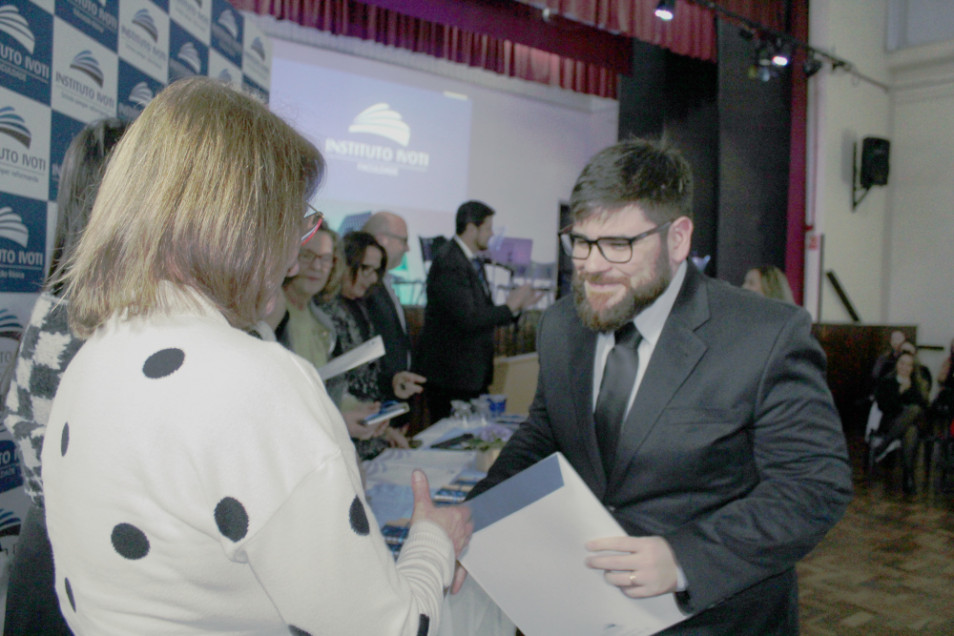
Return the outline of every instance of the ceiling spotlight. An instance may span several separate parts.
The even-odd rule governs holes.
[[[803,65],[803,70],[806,77],[811,77],[823,68],[823,62],[813,56],[809,56],[805,61]]]
[[[784,42],[780,41],[776,45],[775,51],[772,57],[772,62],[775,66],[782,67],[788,66],[790,62],[792,54],[792,46],[790,42]]]
[[[767,82],[777,75],[778,69],[772,62],[775,52],[774,45],[768,42],[760,41],[756,49],[754,61],[749,69],[748,74],[751,79],[757,79],[764,82]]]
[[[660,19],[667,22],[673,20],[675,13],[675,0],[660,0],[654,12],[655,16]]]

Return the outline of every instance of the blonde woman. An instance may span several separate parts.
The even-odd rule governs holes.
[[[192,78],[171,84],[148,105],[117,146],[66,280],[71,327],[87,340],[64,375],[51,412],[42,458],[48,529],[54,552],[56,589],[64,617],[76,634],[423,634],[435,631],[444,588],[451,583],[455,556],[470,537],[467,509],[432,507],[422,472],[414,474],[415,510],[409,540],[395,564],[364,501],[359,472],[345,426],[311,364],[276,343],[259,340],[244,331],[260,321],[286,275],[295,273],[300,245],[313,235],[319,219],[305,205],[324,173],[319,151],[259,103],[210,79]]]
[[[333,230],[323,227],[316,232],[314,239],[301,246],[298,257],[298,273],[286,279],[274,309],[266,319],[279,342],[314,365],[317,370],[332,358],[341,339],[332,316],[327,313],[323,305],[336,297],[341,288],[346,267],[340,237]],[[387,441],[369,442],[373,438],[385,436],[386,421],[376,426],[365,426],[364,419],[380,410],[380,401],[351,402],[341,412],[361,460],[368,457],[363,448],[371,444],[380,450],[387,447]],[[346,376],[340,375],[328,380],[326,387],[334,403],[341,408],[348,385]]]
[[[781,300],[794,304],[793,295],[785,275],[779,268],[772,266],[764,266],[748,270],[746,274],[742,287],[769,298]]]

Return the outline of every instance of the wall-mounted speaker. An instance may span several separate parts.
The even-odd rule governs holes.
[[[862,144],[861,167],[859,180],[861,188],[869,188],[874,185],[882,186],[887,184],[889,172],[889,160],[890,142],[886,139],[874,137],[865,137]]]

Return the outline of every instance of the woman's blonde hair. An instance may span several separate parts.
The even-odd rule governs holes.
[[[118,311],[132,317],[164,310],[160,284],[163,280],[194,289],[217,306],[233,326],[246,329],[258,320],[272,293],[286,270],[291,249],[300,240],[306,203],[321,181],[326,164],[317,149],[263,105],[215,80],[197,77],[177,81],[160,92],[133,123],[115,149],[94,204],[91,219],[65,276],[71,326],[80,337],[88,335]]]
[[[334,260],[329,276],[324,288],[316,295],[316,299],[320,304],[329,301],[337,295],[341,288],[345,270],[345,260],[340,236],[334,231],[329,228],[322,226],[318,231],[326,234],[331,238]]]
[[[765,297],[786,301],[790,303],[794,303],[794,299],[793,294],[784,273],[778,268],[774,266],[765,266],[756,268],[761,278],[761,286]]]

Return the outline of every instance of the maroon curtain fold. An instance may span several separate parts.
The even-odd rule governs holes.
[[[519,0],[536,5],[544,6],[561,15],[607,30],[623,33],[640,40],[661,46],[679,54],[703,60],[715,61],[717,57],[716,38],[713,22],[714,13],[710,10],[687,0],[677,0],[674,20],[667,23],[656,18],[654,12],[659,0]],[[784,31],[785,19],[785,2],[781,0],[716,0],[719,7],[777,31]]]
[[[796,303],[802,304],[804,296],[805,247],[807,192],[806,182],[808,169],[807,152],[807,134],[808,80],[800,70],[806,58],[805,50],[799,49],[793,57],[790,118],[791,122],[787,224],[787,236],[785,270]],[[804,42],[808,40],[808,0],[793,0],[792,36]]]
[[[352,0],[230,0],[236,8],[274,17],[335,34],[360,38],[488,70],[509,76],[603,97],[615,98],[617,94],[617,75],[621,66],[619,46],[610,51],[604,49],[606,63],[594,63],[601,53],[587,48],[588,35],[570,30],[564,36],[550,37],[545,46],[504,39],[498,34],[504,26],[492,14],[481,20],[480,12],[501,11],[500,5],[469,4],[461,0],[456,5],[437,2],[422,3],[418,0],[367,0],[363,3]],[[515,4],[527,25],[538,26],[543,19],[538,10],[546,7],[567,24],[578,23],[606,32],[617,33],[667,48],[675,53],[714,62],[717,58],[714,12],[685,0],[677,0],[675,19],[667,24],[653,16],[657,0],[524,0]],[[719,6],[778,31],[784,30],[783,0],[721,0]],[[525,30],[508,23],[509,32],[518,36]],[[473,30],[454,26],[455,22],[465,24]],[[433,21],[411,15],[435,16]]]
[[[529,46],[479,33],[469,32],[453,26],[431,22],[407,16],[392,10],[349,0],[229,0],[237,9],[270,16],[337,35],[355,37],[484,69],[504,75],[607,98],[615,98],[617,93],[617,71],[596,64],[579,62]]]

